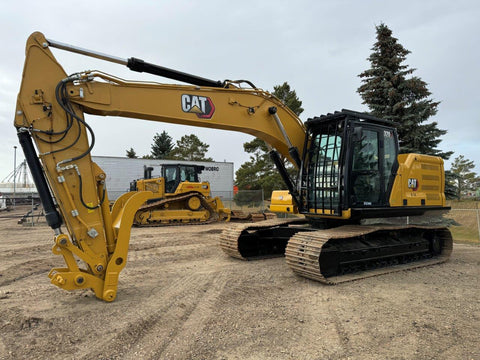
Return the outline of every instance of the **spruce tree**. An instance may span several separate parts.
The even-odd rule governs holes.
[[[278,85],[274,86],[273,94],[280,100],[298,116],[305,110],[301,107],[302,103],[299,99],[297,95],[295,90],[291,90],[290,86],[286,81],[282,85]]]
[[[156,133],[153,139],[153,143],[151,146],[151,157],[155,159],[164,159],[168,158],[170,153],[174,147],[172,139],[165,130],[160,134]],[[143,158],[148,158],[147,156]]]
[[[136,153],[133,148],[128,149],[130,150],[126,150],[126,154],[127,158],[138,158],[138,155],[137,157]]]
[[[444,159],[448,159],[453,152],[443,152],[437,149],[441,136],[446,134],[446,130],[439,129],[436,122],[425,122],[437,113],[438,102],[432,100],[426,83],[418,77],[412,75],[416,70],[403,63],[410,51],[406,49],[392,35],[392,31],[383,23],[376,27],[377,40],[372,49],[373,53],[368,58],[372,67],[359,75],[363,83],[357,90],[363,100],[363,104],[368,106],[372,115],[394,121],[398,124],[397,128],[400,144],[400,152],[405,153],[417,153],[440,156]]]

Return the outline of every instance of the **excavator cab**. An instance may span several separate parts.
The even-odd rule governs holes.
[[[310,119],[306,123],[307,128],[308,150],[304,152],[300,189],[305,206],[303,212],[309,214],[317,214],[329,216],[348,217],[351,209],[362,209],[365,214],[368,209],[389,208],[389,197],[397,169],[398,141],[396,130],[392,127],[390,122],[368,115],[347,110],[336,113]]]

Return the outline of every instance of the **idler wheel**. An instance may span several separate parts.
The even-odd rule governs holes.
[[[196,196],[191,196],[187,201],[187,206],[190,210],[195,211],[201,208],[201,200]]]

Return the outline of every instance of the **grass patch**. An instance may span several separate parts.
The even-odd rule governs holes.
[[[480,231],[477,217],[480,206],[480,201],[450,201],[446,204],[452,208],[452,209],[446,216],[453,219],[461,225],[457,226],[452,226],[449,228],[452,233],[454,241],[459,242],[475,244],[480,244]]]

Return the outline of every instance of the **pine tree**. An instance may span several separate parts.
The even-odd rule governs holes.
[[[176,145],[173,149],[170,154],[170,158],[173,159],[193,161],[212,161],[214,159],[205,157],[209,147],[209,144],[203,143],[195,134],[188,135],[182,136],[180,140],[178,140]]]
[[[404,48],[392,35],[392,31],[384,24],[376,25],[377,40],[372,49],[373,53],[368,58],[372,67],[359,75],[363,84],[357,90],[363,100],[364,104],[368,105],[372,115],[394,121],[398,124],[397,130],[399,135],[400,145],[402,154],[412,152],[440,156],[447,160],[453,152],[443,152],[437,149],[441,136],[446,134],[446,130],[439,129],[436,122],[425,123],[428,119],[436,114],[439,103],[430,98],[431,94],[427,87],[427,83],[413,75],[415,69],[409,67],[403,63],[410,51]]]
[[[173,143],[172,136],[171,138],[165,130],[160,134],[156,133],[153,139],[153,143],[151,146],[151,157],[154,159],[164,159],[168,158],[174,146]]]
[[[243,163],[236,172],[236,185],[242,190],[258,190],[263,189],[265,198],[269,198],[273,190],[281,190],[286,189],[286,186],[275,166],[268,154],[268,149],[264,141],[256,137],[254,140],[243,144],[245,151],[251,154],[250,161]]]
[[[137,157],[136,153],[133,148],[128,149],[130,150],[126,150],[126,154],[127,158],[137,158],[138,156]]]
[[[256,138],[251,141],[243,144],[245,151],[251,154],[250,161],[243,163],[236,173],[236,185],[242,190],[256,190],[263,189],[265,198],[269,198],[273,190],[279,190],[286,189],[286,185],[277,170],[273,162],[270,158],[267,146],[263,140]],[[302,103],[299,99],[294,90],[291,90],[290,86],[286,81],[281,85],[274,86],[274,90],[273,94],[292,110],[295,114],[299,115],[303,112]],[[287,169],[293,178],[297,172],[291,164]]]
[[[459,199],[457,192],[456,181],[457,178],[455,174],[450,170],[445,170],[445,188],[444,192],[447,200],[458,199]]]
[[[450,172],[454,175],[453,185],[456,191],[456,197],[459,199],[466,196],[468,192],[474,192],[478,186],[480,182],[480,178],[477,178],[476,173],[472,171],[475,167],[474,162],[466,158],[462,155],[460,155],[455,158],[451,166]]]
[[[295,90],[291,90],[290,86],[286,81],[282,85],[278,85],[274,86],[273,94],[295,113],[298,117],[304,110],[301,106],[303,102],[299,100]]]

